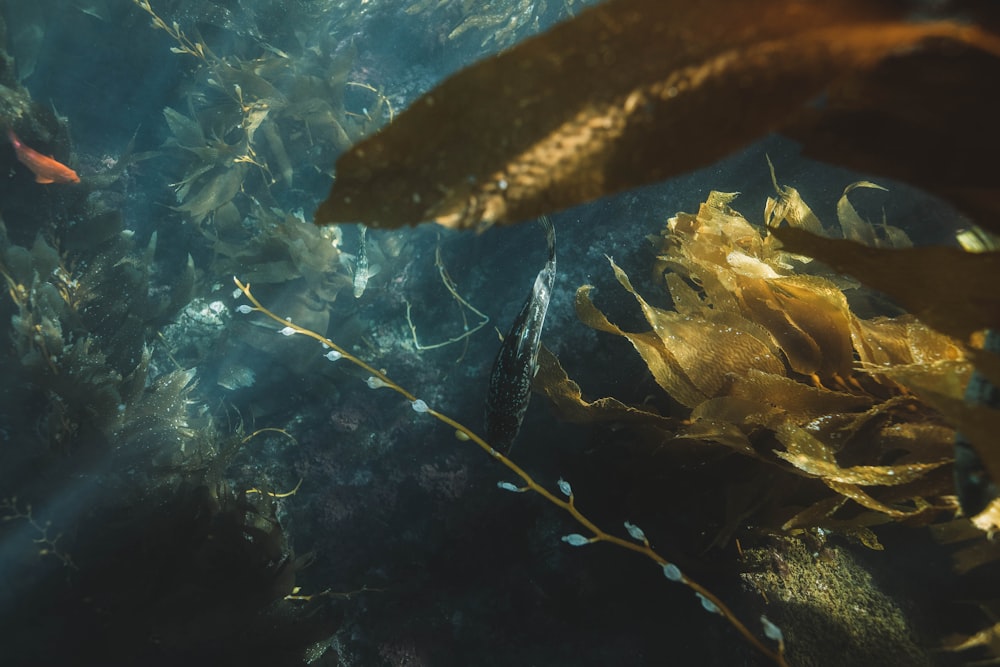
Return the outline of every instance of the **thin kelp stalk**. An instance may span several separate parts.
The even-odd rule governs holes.
[[[440,235],[435,253],[435,264],[437,268],[443,285],[458,305],[463,325],[463,333],[440,342],[427,344],[422,344],[418,338],[416,328],[411,316],[412,304],[404,298],[406,305],[406,316],[411,335],[415,348],[420,351],[435,349],[466,340],[489,322],[489,317],[473,306],[457,292],[457,286],[444,265],[441,255]],[[474,326],[470,327],[466,309],[478,315],[479,320]]]
[[[624,524],[632,541],[607,533],[585,516],[575,505],[575,496],[569,483],[562,479],[558,480],[558,488],[566,499],[559,497],[534,480],[528,473],[470,429],[454,419],[429,407],[423,400],[393,381],[389,377],[319,333],[297,325],[276,315],[261,304],[252,293],[249,285],[234,277],[234,283],[253,306],[242,305],[237,309],[242,313],[260,312],[282,326],[279,333],[287,336],[301,334],[317,341],[330,350],[325,356],[332,360],[344,359],[370,373],[367,383],[370,388],[386,387],[405,397],[417,413],[425,413],[454,429],[459,440],[470,440],[516,475],[522,482],[521,486],[507,482],[498,482],[498,488],[513,492],[533,492],[567,513],[592,535],[588,537],[575,533],[563,536],[562,540],[572,546],[581,546],[601,542],[606,542],[645,556],[659,565],[667,579],[685,586],[693,591],[707,612],[720,614],[752,645],[778,665],[787,667],[782,633],[779,628],[762,615],[761,620],[765,636],[777,643],[777,650],[767,647],[714,593],[682,573],[680,569],[655,551],[640,528],[628,522]]]
[[[185,54],[193,56],[206,63],[208,62],[208,56],[214,57],[201,42],[190,40],[181,29],[176,20],[169,26],[165,20],[158,16],[152,8],[149,0],[133,0],[134,4],[151,16],[153,27],[164,31],[177,42],[178,46],[171,47],[171,52],[178,54]]]

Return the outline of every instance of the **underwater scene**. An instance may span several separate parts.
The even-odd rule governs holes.
[[[1000,665],[1000,250],[1000,7],[977,0],[0,0],[0,665],[409,667],[735,665]]]

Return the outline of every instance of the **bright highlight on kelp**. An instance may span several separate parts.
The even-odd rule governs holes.
[[[612,0],[580,13],[578,17],[456,74],[417,101],[381,132],[360,142],[337,160],[335,184],[314,217],[318,223],[356,221],[379,227],[396,227],[432,220],[456,228],[513,223],[708,165],[770,131],[783,131],[803,143],[807,155],[914,182],[991,224],[986,213],[1000,214],[1000,188],[993,178],[992,156],[1000,151],[1000,98],[978,94],[981,81],[1000,78],[1000,38],[977,26],[950,22],[914,23],[903,14],[907,4],[861,0],[814,2],[799,0]],[[933,72],[933,85],[926,85],[926,73]],[[823,105],[808,104],[822,95]]]
[[[782,247],[769,227],[752,225],[730,206],[736,195],[713,192],[696,214],[679,213],[664,230],[657,264],[674,305],[670,310],[654,307],[634,289],[626,273],[610,260],[618,282],[635,298],[652,330],[630,333],[613,324],[593,303],[591,286],[580,287],[575,298],[579,317],[588,326],[629,339],[660,387],[691,413],[685,424],[656,415],[649,408],[629,408],[609,397],[588,403],[552,357],[546,358],[537,380],[564,418],[585,422],[607,419],[638,423],[659,433],[655,442],[697,442],[725,447],[760,462],[748,469],[771,489],[770,511],[754,520],[786,531],[814,527],[843,533],[879,549],[871,526],[896,520],[922,524],[951,517],[956,512],[950,467],[955,423],[950,424],[935,410],[939,402],[926,394],[929,387],[943,398],[959,401],[971,367],[965,346],[908,315],[889,317],[857,313],[873,310],[865,289]],[[856,184],[847,187],[838,207],[840,230],[825,228],[793,188],[781,187],[766,206],[769,226],[807,227],[826,234],[864,236],[887,252],[902,253],[910,241],[900,229],[863,222],[847,199]],[[793,484],[793,476],[815,479],[816,484]],[[775,468],[789,476],[774,478]],[[930,275],[937,275],[937,267],[927,266]]]

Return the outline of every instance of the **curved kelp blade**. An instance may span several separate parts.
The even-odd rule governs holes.
[[[421,98],[384,131],[361,142],[337,160],[337,180],[315,216],[318,224],[356,220],[377,227],[396,227],[432,220],[458,229],[516,222],[707,165],[757,138],[792,123],[807,104],[843,78],[858,77],[900,49],[941,55],[952,44],[970,44],[986,53],[1000,54],[1000,40],[975,27],[944,22],[916,24],[897,21],[893,3],[841,0],[820,3],[797,0],[612,0],[513,48],[458,73]],[[795,125],[805,138],[825,127],[819,118]]]
[[[538,356],[539,370],[534,379],[534,386],[549,399],[560,418],[575,423],[620,422],[643,423],[668,431],[676,430],[678,423],[673,419],[644,408],[628,405],[612,397],[599,398],[593,401],[586,401],[579,385],[569,377],[554,354],[542,344]]]
[[[956,248],[938,247],[891,249],[870,248],[853,241],[823,238],[799,229],[781,227],[771,230],[772,234],[782,241],[786,250],[819,259],[839,272],[851,275],[870,287],[885,292],[931,327],[962,340],[983,329],[1000,329],[1000,251],[972,253]]]
[[[787,250],[817,258],[838,271],[852,275],[868,286],[886,292],[928,325],[962,340],[968,340],[979,331],[1000,329],[1000,293],[996,287],[1000,282],[1000,251],[968,252],[957,248],[937,247],[890,249],[869,248],[853,241],[823,238],[799,229],[778,227],[771,232],[781,240]],[[886,372],[946,417],[961,433],[975,452],[974,468],[983,468],[992,480],[1000,479],[1000,453],[995,446],[995,435],[1000,426],[1000,411],[959,399],[963,375],[956,373],[954,364],[936,364],[943,373],[938,379],[917,369],[916,375],[910,376],[906,364]],[[978,350],[973,355],[991,375],[996,372],[996,358],[986,351]],[[968,510],[972,507],[967,499],[962,501]]]

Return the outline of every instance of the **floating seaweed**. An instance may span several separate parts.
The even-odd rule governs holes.
[[[950,334],[960,341],[974,344],[968,356],[978,373],[998,387],[1000,376],[997,367],[1000,362],[994,350],[983,344],[983,331],[996,332],[1000,324],[996,285],[1000,277],[1000,251],[969,252],[958,248],[940,247],[889,249],[873,249],[848,240],[823,238],[802,230],[790,228],[772,230],[789,250],[809,255],[890,295],[935,329]],[[976,464],[990,480],[1000,480],[1000,458],[993,444],[996,431],[1000,426],[1000,412],[995,405],[976,404],[965,399],[964,390],[968,377],[940,366],[936,374],[910,374],[911,366],[904,366],[889,373],[927,404],[932,406],[958,428],[978,459]],[[986,507],[975,520],[983,530],[993,530],[997,525],[997,508]],[[985,497],[979,502],[963,507],[970,512],[978,512],[993,498]],[[886,349],[873,337],[872,347]]]
[[[513,223],[710,164],[768,132],[786,130],[819,157],[910,181],[942,195],[991,226],[999,207],[990,158],[1000,146],[996,123],[998,99],[976,97],[977,81],[994,79],[1000,71],[1000,38],[983,28],[951,21],[914,23],[899,14],[906,7],[850,0],[822,3],[718,0],[696,4],[658,0],[614,0],[592,8],[545,33],[459,72],[417,101],[384,131],[359,143],[337,161],[337,180],[315,216],[318,223],[357,221],[381,227],[396,227],[431,220],[457,228]],[[923,77],[929,68],[954,94],[942,94]],[[826,103],[807,105],[820,94]]]

